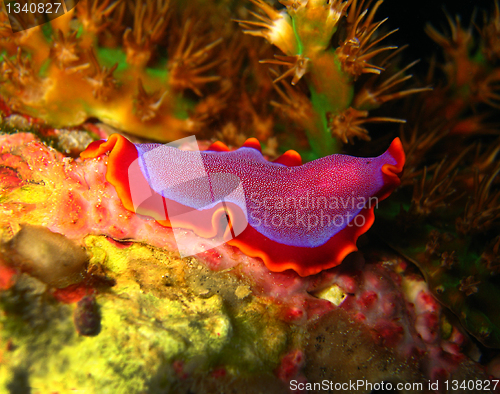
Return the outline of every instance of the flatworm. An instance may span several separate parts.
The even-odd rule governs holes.
[[[247,255],[261,258],[269,269],[276,272],[292,269],[302,276],[311,275],[340,264],[349,253],[357,250],[356,243],[358,237],[369,229],[374,221],[374,209],[380,200],[384,199],[399,185],[405,159],[401,141],[397,137],[384,154],[373,158],[358,158],[340,154],[328,156],[302,165],[300,155],[294,151],[289,151],[273,162],[267,161],[261,154],[259,141],[250,138],[239,150],[231,151],[221,142],[214,143],[207,151],[184,151],[167,145],[153,144],[133,144],[119,134],[112,134],[108,140],[93,142],[80,156],[85,159],[94,158],[109,152],[106,178],[113,186],[126,209],[151,216],[164,226],[186,228],[205,238],[215,237],[221,230],[221,219],[227,218],[230,225],[223,229],[225,242],[238,248]]]

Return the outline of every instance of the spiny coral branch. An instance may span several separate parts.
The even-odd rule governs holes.
[[[473,163],[474,168],[477,168],[480,173],[485,173],[490,172],[494,170],[498,162],[498,155],[500,152],[500,139],[498,139],[493,143],[492,143],[487,150],[481,153],[481,144],[477,144],[476,153],[474,158]]]
[[[477,100],[489,105],[495,108],[500,109],[500,68],[497,68],[490,73],[482,80],[478,81],[476,89],[475,95]]]
[[[14,60],[9,59],[6,55],[4,55],[0,71],[2,75],[2,79],[5,81],[9,81],[15,86],[20,89],[23,89],[27,87],[31,87],[39,83],[40,79],[31,61],[28,57],[23,55],[22,48],[18,47],[17,54]]]
[[[373,21],[374,15],[383,1],[379,0],[368,13],[367,9],[361,13],[365,1],[360,1],[359,7],[356,0],[351,6],[347,20],[348,20],[347,35],[343,43],[336,49],[336,53],[342,65],[343,70],[347,73],[351,75],[356,79],[363,73],[369,73],[380,74],[385,68],[369,63],[370,60],[380,53],[398,48],[395,46],[390,46],[373,49],[375,46],[390,35],[397,31],[396,29],[373,41],[374,34],[387,19],[374,23]]]
[[[297,89],[293,89],[289,84],[283,83],[286,92],[281,89],[278,84],[274,84],[273,86],[284,102],[280,103],[272,100],[270,104],[279,109],[292,119],[304,127],[314,119],[314,110],[308,97]],[[278,74],[275,71],[274,74]]]
[[[441,254],[441,267],[444,267],[448,269],[451,269],[457,265],[458,261],[458,259],[456,255],[455,256],[455,251],[450,252],[446,251]]]
[[[79,60],[80,56],[79,52],[80,50],[79,45],[78,47],[77,31],[67,35],[62,32],[61,30],[57,30],[53,35],[53,39],[52,44],[50,51],[50,55],[56,62],[57,66],[61,69],[65,68],[75,61]]]
[[[217,59],[211,62],[206,63],[211,50],[222,42],[222,37],[204,46],[199,49],[195,49],[199,42],[195,33],[196,28],[189,18],[185,23],[180,41],[167,66],[170,72],[170,82],[172,87],[177,90],[192,89],[198,96],[202,96],[201,87],[207,83],[220,80],[220,76],[202,76],[202,74],[221,63],[224,59]]]
[[[379,85],[374,87],[374,81],[378,80],[378,78],[374,78],[365,84],[356,95],[353,101],[353,105],[357,108],[375,108],[386,102],[402,98],[410,95],[432,90],[432,87],[415,88],[392,92],[391,92],[394,88],[412,78],[412,74],[405,75],[406,71],[418,63],[418,60],[409,64],[405,67],[388,78],[382,81]]]
[[[491,117],[492,113],[485,112],[469,116],[454,123],[450,131],[450,134],[457,134],[470,135],[474,134],[479,135],[496,135],[500,134],[500,131],[495,124],[490,122],[486,122],[487,118]]]
[[[114,72],[118,66],[118,63],[117,63],[109,69],[104,66],[100,66],[96,56],[95,51],[92,49],[88,51],[88,55],[93,66],[94,72],[92,76],[85,78],[90,84],[92,86],[94,98],[106,100],[109,94],[116,86],[116,81],[113,76]]]
[[[481,281],[476,279],[475,277],[471,275],[461,280],[459,286],[459,291],[464,292],[466,296],[469,296],[473,294],[478,292],[478,285],[481,284]]]
[[[428,130],[424,133],[421,124],[413,124],[409,130],[406,128],[401,127],[400,136],[405,153],[407,157],[407,161],[405,165],[405,171],[401,179],[403,185],[412,184],[414,178],[420,176],[422,173],[421,164],[430,150],[450,132],[445,126],[445,122],[440,122],[432,127],[427,126]],[[434,167],[428,167],[427,171],[430,170]]]
[[[329,1],[325,0],[298,0],[296,1],[287,1],[283,2],[287,8],[286,12],[291,18],[294,33],[298,50],[297,54],[303,53],[309,56],[314,52],[319,53],[329,51],[332,36],[338,28],[340,20],[344,17],[348,8],[352,1],[334,0]]]
[[[134,26],[126,30],[123,37],[123,41],[127,56],[127,62],[141,67],[146,65],[150,59],[154,46],[166,35],[166,27],[168,23],[169,6],[170,0],[147,0],[145,3],[137,0],[133,6],[134,20]]]
[[[108,0],[82,0],[78,2],[77,9],[78,18],[81,22],[85,31],[95,34],[102,32],[114,23],[112,18],[110,16],[120,4],[124,0],[114,0],[116,1]]]
[[[485,11],[484,16],[484,26],[480,33],[482,37],[482,41],[484,45],[483,51],[488,59],[493,62],[500,58],[500,8],[498,0],[495,0],[495,8],[490,20],[488,20],[488,15]]]
[[[431,259],[430,258],[435,255],[439,255],[438,251],[445,236],[437,230],[433,229],[434,230],[431,230],[428,236],[427,242],[425,246],[425,252],[424,252],[427,259]]]
[[[462,217],[457,218],[456,225],[457,232],[464,235],[467,234],[481,232],[488,230],[500,217],[500,189],[495,192],[490,192],[493,182],[500,171],[500,164],[491,175],[486,176],[480,181],[479,171],[476,170],[474,178],[474,191],[472,196],[467,203]]]
[[[486,266],[486,268],[494,273],[500,272],[500,235],[493,240],[493,241],[486,249],[481,256],[481,260]]]
[[[451,37],[442,34],[430,25],[426,26],[425,30],[429,37],[442,47],[447,61],[442,67],[446,74],[451,87],[455,85],[459,87],[464,86],[473,85],[478,78],[480,71],[480,66],[471,60],[470,52],[473,45],[473,36],[471,27],[466,29],[462,27],[458,16],[454,20],[448,15],[446,15],[450,27]]]
[[[351,107],[339,114],[327,114],[329,128],[333,136],[345,143],[353,143],[354,137],[369,141],[370,139],[367,129],[362,125],[366,123],[379,123],[384,122],[405,123],[406,120],[388,117],[368,117],[368,111],[362,111]]]
[[[444,34],[441,33],[430,24],[426,25],[425,30],[428,35],[432,39],[445,50],[445,52],[449,57],[458,58],[467,57],[469,49],[472,44],[472,30],[470,27],[466,30],[462,28],[459,16],[456,16],[454,22],[450,15],[446,14],[450,29],[451,37],[449,38]]]
[[[305,74],[308,70],[309,63],[309,59],[301,55],[289,56],[285,56],[275,55],[275,59],[269,59],[261,60],[260,63],[275,64],[280,65],[284,65],[290,68],[272,82],[276,83],[289,76],[293,75],[292,85],[295,85]]]
[[[424,167],[420,182],[414,179],[414,186],[413,195],[410,208],[410,213],[420,216],[426,216],[440,208],[446,206],[448,198],[457,191],[453,186],[458,171],[457,167],[459,163],[472,147],[472,146],[465,150],[456,158],[452,161],[447,163],[446,157],[434,167],[432,176],[429,180],[427,176],[428,168]]]
[[[257,21],[234,20],[242,27],[245,34],[262,37],[272,44],[276,46],[283,51],[286,55],[291,56],[297,54],[297,44],[294,33],[290,16],[285,11],[279,12],[262,0],[249,0],[258,7],[262,15],[250,11],[248,12],[259,20]]]
[[[160,94],[160,90],[149,93],[145,90],[141,79],[138,79],[138,89],[137,93],[135,97],[134,106],[136,115],[144,122],[148,121],[156,117],[161,106],[166,96],[167,91],[162,93],[164,94]]]

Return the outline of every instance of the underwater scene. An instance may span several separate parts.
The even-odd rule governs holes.
[[[294,0],[5,0],[0,1],[0,394],[89,394],[500,393],[500,1]]]

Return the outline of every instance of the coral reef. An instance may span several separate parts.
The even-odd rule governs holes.
[[[422,277],[407,263],[391,254],[362,257],[353,255],[350,262],[316,276],[301,278],[293,272],[270,273],[260,259],[249,257],[227,245],[198,254],[196,258],[178,259],[172,251],[175,240],[172,231],[147,218],[130,213],[121,204],[113,187],[104,180],[106,167],[103,160],[65,161],[60,153],[47,148],[30,133],[1,136],[2,148],[10,153],[9,169],[17,176],[17,185],[7,178],[2,197],[2,209],[12,213],[2,219],[2,240],[8,241],[21,223],[46,226],[52,231],[64,234],[85,248],[91,258],[81,281],[61,290],[25,274],[21,265],[12,270],[5,260],[2,264],[2,307],[5,312],[2,324],[6,349],[3,357],[9,367],[3,371],[3,387],[21,387],[22,383],[45,390],[80,388],[99,393],[105,386],[128,392],[194,390],[198,392],[214,392],[206,388],[215,385],[229,389],[245,383],[247,392],[259,392],[261,379],[285,393],[291,379],[298,382],[316,379],[318,371],[324,371],[324,377],[345,383],[354,376],[371,382],[420,383],[445,376],[464,379],[468,376],[488,378],[463,352],[474,352],[475,346],[433,299]],[[336,373],[335,363],[326,361],[322,343],[332,336],[349,336],[354,360],[367,358],[365,343],[370,342],[370,357],[380,361],[360,371],[358,361]],[[30,373],[22,370],[23,360],[31,359],[41,350],[50,356],[50,371],[35,364]],[[210,241],[186,230],[186,242],[210,246]],[[39,331],[39,342],[31,343],[30,329]],[[67,370],[66,364],[78,362],[78,370]],[[51,336],[55,333],[64,340],[61,344]],[[102,364],[97,374],[94,366],[97,361]],[[18,382],[16,373],[26,377]],[[81,357],[90,361],[81,366]]]
[[[200,130],[206,117],[210,116],[207,106],[207,100],[216,105],[217,98],[213,96],[198,100],[184,94],[188,89],[201,97],[204,85],[221,79],[211,71],[219,61],[211,55],[221,39],[210,40],[210,35],[197,29],[191,19],[183,20],[183,29],[169,29],[179,35],[169,34],[170,44],[168,57],[156,58],[156,47],[166,41],[167,29],[172,11],[168,1],[132,2],[119,2],[83,0],[72,10],[41,28],[23,30],[13,35],[4,36],[0,45],[4,52],[1,70],[6,83],[2,83],[0,91],[12,108],[43,120],[55,127],[66,127],[80,124],[90,117],[98,118],[110,125],[132,133],[162,140],[177,139]],[[30,15],[19,13],[19,24]],[[133,19],[133,27],[125,28],[128,19]],[[195,35],[200,39],[188,42],[188,36]],[[123,35],[123,47],[116,40]]]
[[[408,79],[404,74],[410,65],[382,79],[369,79],[359,88],[355,88],[354,83],[362,74],[381,74],[394,54],[389,55],[375,63],[375,57],[398,48],[394,46],[382,47],[378,44],[392,34],[395,30],[382,35],[378,34],[384,21],[375,22],[374,18],[381,1],[368,8],[373,1],[297,1],[282,1],[286,8],[278,11],[262,0],[253,0],[263,14],[251,13],[258,21],[240,21],[245,33],[263,37],[282,51],[283,55],[277,53],[273,59],[260,60],[264,63],[286,66],[287,70],[275,78],[274,83],[292,77],[291,85],[296,85],[303,77],[306,81],[310,97],[299,90],[284,86],[285,91],[278,89],[285,103],[274,103],[305,130],[314,153],[322,156],[339,151],[340,142],[347,143],[355,138],[370,139],[364,124],[379,122],[404,122],[404,120],[390,117],[369,117],[369,111],[378,107],[385,102],[423,91],[425,87],[398,91],[396,87]]]
[[[426,32],[437,46],[426,76],[419,74],[409,86],[410,72],[425,63],[401,65],[402,49],[385,19],[378,20],[383,1],[360,0],[228,1],[110,1],[82,0],[62,16],[47,19],[26,13],[8,16],[3,1],[0,8],[0,391],[50,393],[83,390],[89,393],[278,393],[323,391],[359,392],[396,391],[400,393],[457,392],[444,382],[472,382],[462,392],[499,392],[500,363],[499,276],[500,222],[499,155],[500,8],[498,2],[468,25],[455,16],[447,16],[448,26],[428,25]],[[91,142],[119,132],[135,143],[176,140],[197,133],[201,150],[241,146],[249,136],[261,140],[263,157],[270,160],[293,148],[307,161],[342,151],[361,157],[378,157],[398,134],[407,159],[399,188],[377,207],[377,221],[357,242],[358,252],[349,254],[340,265],[303,277],[291,270],[271,272],[261,259],[187,229],[175,231],[126,208],[105,175],[112,158],[105,154],[84,161],[78,157]],[[182,259],[177,251],[179,243],[203,252]],[[350,382],[364,382],[353,389]]]
[[[200,25],[201,15],[194,6],[185,10],[183,5],[167,1],[140,3],[81,0],[75,8],[41,28],[23,30],[8,36],[8,21],[3,21],[4,38],[0,40],[0,46],[4,51],[1,71],[6,82],[0,88],[10,107],[60,128],[77,125],[93,117],[126,132],[161,141],[173,140],[195,133],[200,133],[210,125],[218,125],[220,136],[236,144],[239,133],[250,133],[272,145],[271,137],[278,128],[264,103],[271,102],[282,115],[279,122],[285,127],[305,132],[311,150],[303,148],[304,142],[292,134],[281,136],[285,145],[304,151],[311,158],[339,152],[342,144],[357,138],[369,139],[365,123],[405,121],[387,116],[369,116],[369,112],[386,102],[426,90],[422,88],[396,89],[410,77],[404,74],[412,65],[391,71],[390,59],[395,55],[380,56],[397,49],[393,46],[379,46],[392,32],[378,36],[383,22],[373,22],[380,1],[368,12],[363,12],[372,1],[323,1],[285,2],[286,8],[278,11],[263,1],[254,2],[265,16],[249,11],[258,21],[241,21],[245,33],[264,37],[284,53],[259,61],[289,68],[272,82],[257,69],[260,56],[270,55],[264,45],[256,49],[255,40],[242,40],[233,24]],[[222,5],[202,3],[222,20],[231,17]],[[32,26],[41,21],[23,20],[29,17],[20,13],[14,26]],[[291,75],[294,88],[286,84],[278,85]],[[241,2],[231,5],[238,12],[243,13]],[[379,78],[361,79],[362,74],[373,74]],[[240,113],[235,113],[232,107],[236,102]],[[337,47],[329,45],[341,38]],[[228,47],[222,47],[225,37]]]

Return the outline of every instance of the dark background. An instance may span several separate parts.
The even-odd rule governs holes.
[[[445,11],[454,18],[459,15],[463,26],[469,27],[474,8],[477,9],[474,20],[478,26],[482,26],[483,16],[483,11],[487,11],[490,15],[494,9],[495,0],[448,0],[444,1],[414,0],[385,0],[380,7],[375,20],[381,20],[387,17],[386,28],[390,29],[399,28],[400,30],[387,40],[398,45],[402,45],[406,43],[410,45],[405,51],[403,56],[406,62],[418,59],[422,60],[415,70],[423,71],[427,66],[429,60],[433,54],[440,54],[439,48],[427,35],[424,31],[426,24],[430,23],[441,32],[450,33]]]

